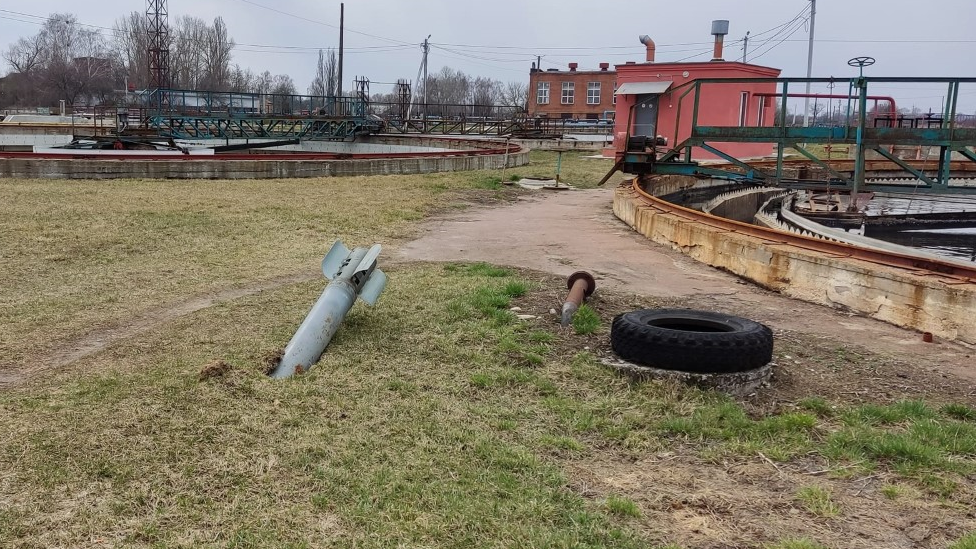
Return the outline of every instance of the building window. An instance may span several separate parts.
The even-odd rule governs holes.
[[[587,105],[596,105],[600,104],[601,100],[601,82],[588,82],[587,87]]]
[[[748,110],[748,92],[741,92],[740,98],[739,121],[739,126],[742,127],[746,126]]]
[[[549,104],[550,100],[550,82],[538,82],[537,87],[537,104],[542,105]]]
[[[575,86],[573,82],[563,82],[561,90],[561,104],[567,105],[574,103]]]
[[[764,127],[765,123],[767,103],[767,96],[760,96],[759,100],[758,109],[758,116],[757,123],[758,127]]]
[[[612,104],[615,105],[616,103],[616,94],[618,87],[617,83],[615,82],[614,81],[613,85]]]

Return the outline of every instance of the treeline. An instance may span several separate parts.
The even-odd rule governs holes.
[[[110,32],[79,23],[74,14],[55,14],[50,16],[37,34],[19,39],[0,54],[10,68],[7,76],[0,79],[0,108],[56,106],[61,99],[74,106],[119,104],[124,98],[122,92],[128,88],[149,89],[149,42],[147,17],[141,12],[133,12],[115,21]],[[220,16],[209,23],[193,16],[178,16],[171,22],[168,43],[170,75],[169,88],[290,95],[299,92],[288,74],[256,73],[231,61],[235,42]],[[438,116],[488,116],[503,112],[516,113],[524,111],[527,90],[524,82],[502,82],[445,67],[412,90],[415,104],[422,104],[426,86],[427,114]],[[336,51],[329,49],[319,52],[312,82],[307,91],[310,96],[334,96],[338,88]],[[383,104],[396,105],[399,99],[392,93],[373,95],[379,111],[387,110]],[[342,90],[346,96],[354,91]]]
[[[527,85],[523,82],[514,81],[506,84],[500,81],[478,76],[472,76],[446,66],[439,71],[428,75],[426,82],[426,111],[428,115],[444,117],[467,116],[490,116],[516,113],[524,110],[526,103]],[[389,104],[391,112],[396,112],[400,98],[395,92],[386,94],[374,94],[371,99],[376,104]],[[413,114],[423,111],[425,94],[423,82],[419,87],[411,89],[414,99],[415,110]]]
[[[148,29],[145,13],[134,12],[116,21],[110,36],[80,23],[74,14],[55,14],[50,16],[37,34],[17,40],[1,54],[11,70],[0,82],[0,107],[21,106],[53,106],[63,99],[70,105],[114,104],[120,97],[118,92],[130,85],[141,91],[149,86]],[[169,39],[170,88],[263,93],[295,94],[296,89],[292,78],[287,74],[255,73],[232,62],[232,51],[235,44],[221,16],[210,22],[190,16],[179,16],[172,22]]]

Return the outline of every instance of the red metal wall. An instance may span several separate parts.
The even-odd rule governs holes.
[[[679,97],[690,87],[682,85],[697,79],[712,78],[774,78],[780,75],[779,69],[735,62],[718,61],[691,63],[635,63],[616,66],[618,87],[628,82],[673,81],[671,88],[659,97],[657,134],[668,138],[668,146],[673,146],[687,138],[690,134],[694,107],[695,91],[689,92],[679,104]],[[739,126],[741,92],[747,92],[746,126],[759,126],[760,99],[755,93],[776,93],[776,83],[750,84],[746,83],[704,84],[699,104],[698,125]],[[625,150],[626,138],[633,126],[631,111],[636,99],[634,95],[617,95],[613,150],[619,154]],[[774,151],[772,144],[754,143],[715,143],[715,147],[735,157],[742,158],[771,155]],[[762,125],[772,127],[775,123],[775,100],[767,100]],[[716,158],[715,156],[700,149],[695,149],[692,157],[696,159]],[[681,122],[676,132],[676,121]]]

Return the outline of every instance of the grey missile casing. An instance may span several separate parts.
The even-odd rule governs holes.
[[[331,281],[287,345],[280,360],[271,377],[280,379],[294,375],[300,365],[305,372],[317,362],[358,297],[373,306],[387,283],[386,274],[376,268],[376,261],[382,247],[377,244],[368,249],[358,248],[350,251],[341,241],[337,241],[321,263],[324,276]]]

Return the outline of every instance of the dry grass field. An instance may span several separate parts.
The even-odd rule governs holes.
[[[481,172],[390,177],[265,181],[0,181],[0,547],[763,547],[778,549],[865,547],[976,547],[976,410],[972,394],[927,384],[854,398],[841,382],[893,375],[903,363],[799,334],[778,334],[776,360],[803,359],[805,377],[780,371],[775,407],[760,398],[742,401],[667,383],[632,383],[601,365],[611,316],[634,307],[697,304],[598,292],[576,327],[562,328],[548,310],[558,304],[565,281],[544,273],[478,263],[382,263],[391,281],[376,307],[356,305],[319,364],[307,374],[276,382],[263,375],[263,358],[285,344],[325,285],[316,266],[333,241],[394,246],[412,237],[425,217],[447,209],[481,207],[519,195],[499,182],[511,175],[552,176],[555,155],[533,152],[533,165],[504,173]],[[568,155],[563,159],[563,180],[591,187],[608,165]],[[512,306],[535,318],[518,319]]]

